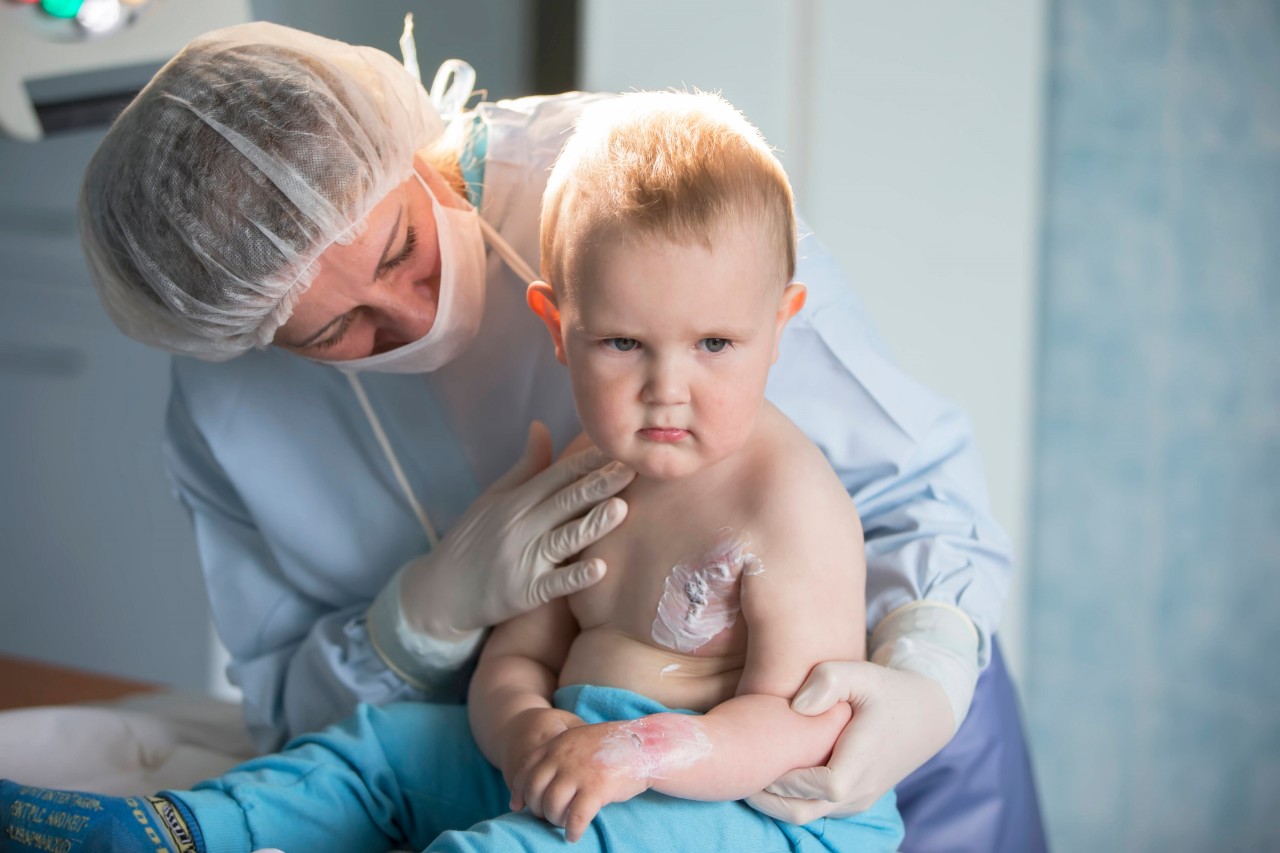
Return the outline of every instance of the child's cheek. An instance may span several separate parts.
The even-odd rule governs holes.
[[[618,406],[611,393],[607,383],[601,383],[588,376],[574,376],[574,396],[579,418],[584,429],[597,447],[616,458],[616,454],[620,428]]]

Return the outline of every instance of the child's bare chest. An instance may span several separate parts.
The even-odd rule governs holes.
[[[712,505],[693,496],[668,493],[630,498],[628,518],[618,530],[583,554],[605,560],[609,572],[599,584],[572,597],[570,604],[583,632],[605,627],[639,642],[687,655],[715,657],[745,652],[745,626],[739,618],[741,576],[756,570],[743,509],[719,502]]]

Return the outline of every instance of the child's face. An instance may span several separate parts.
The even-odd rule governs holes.
[[[529,301],[547,322],[557,343],[557,357],[569,367],[578,412],[586,433],[600,449],[646,476],[662,479],[682,478],[723,460],[744,444],[762,405],[768,370],[777,355],[777,343],[786,320],[803,304],[804,286],[779,287],[776,244],[755,224],[734,224],[715,237],[711,251],[698,244],[683,245],[656,238],[636,242],[614,241],[591,251],[572,299],[557,312],[549,285],[533,285]]]

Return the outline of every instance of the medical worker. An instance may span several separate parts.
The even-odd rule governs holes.
[[[486,627],[598,581],[608,567],[572,557],[622,522],[627,507],[614,496],[633,474],[592,452],[550,463],[552,452],[579,431],[566,378],[523,295],[538,266],[538,210],[548,171],[579,109],[597,96],[577,93],[485,104],[465,113],[470,69],[460,63],[428,93],[388,54],[258,22],[203,35],[160,71],[109,131],[88,168],[80,203],[82,238],[92,279],[117,326],[134,339],[175,353],[165,451],[175,484],[192,517],[215,621],[232,658],[229,675],[243,690],[246,722],[262,750],[346,717],[361,703],[460,698]],[[792,702],[804,714],[848,700],[856,710],[827,767],[795,770],[751,801],[761,810],[797,823],[863,809],[896,784],[907,829],[903,850],[1035,851],[1044,844],[1015,698],[994,637],[1011,569],[1009,540],[990,518],[973,438],[964,415],[895,368],[830,255],[807,237],[797,273],[810,296],[784,337],[767,395],[822,448],[855,501],[865,527],[871,662],[832,662],[819,666]]]

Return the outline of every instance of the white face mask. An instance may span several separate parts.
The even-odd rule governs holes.
[[[486,266],[485,247],[478,211],[469,204],[462,208],[443,206],[420,175],[414,174],[430,197],[439,244],[441,272],[437,310],[430,330],[421,338],[387,352],[356,359],[326,362],[345,372],[422,373],[430,372],[451,361],[471,343],[479,328],[484,309],[486,286]]]

